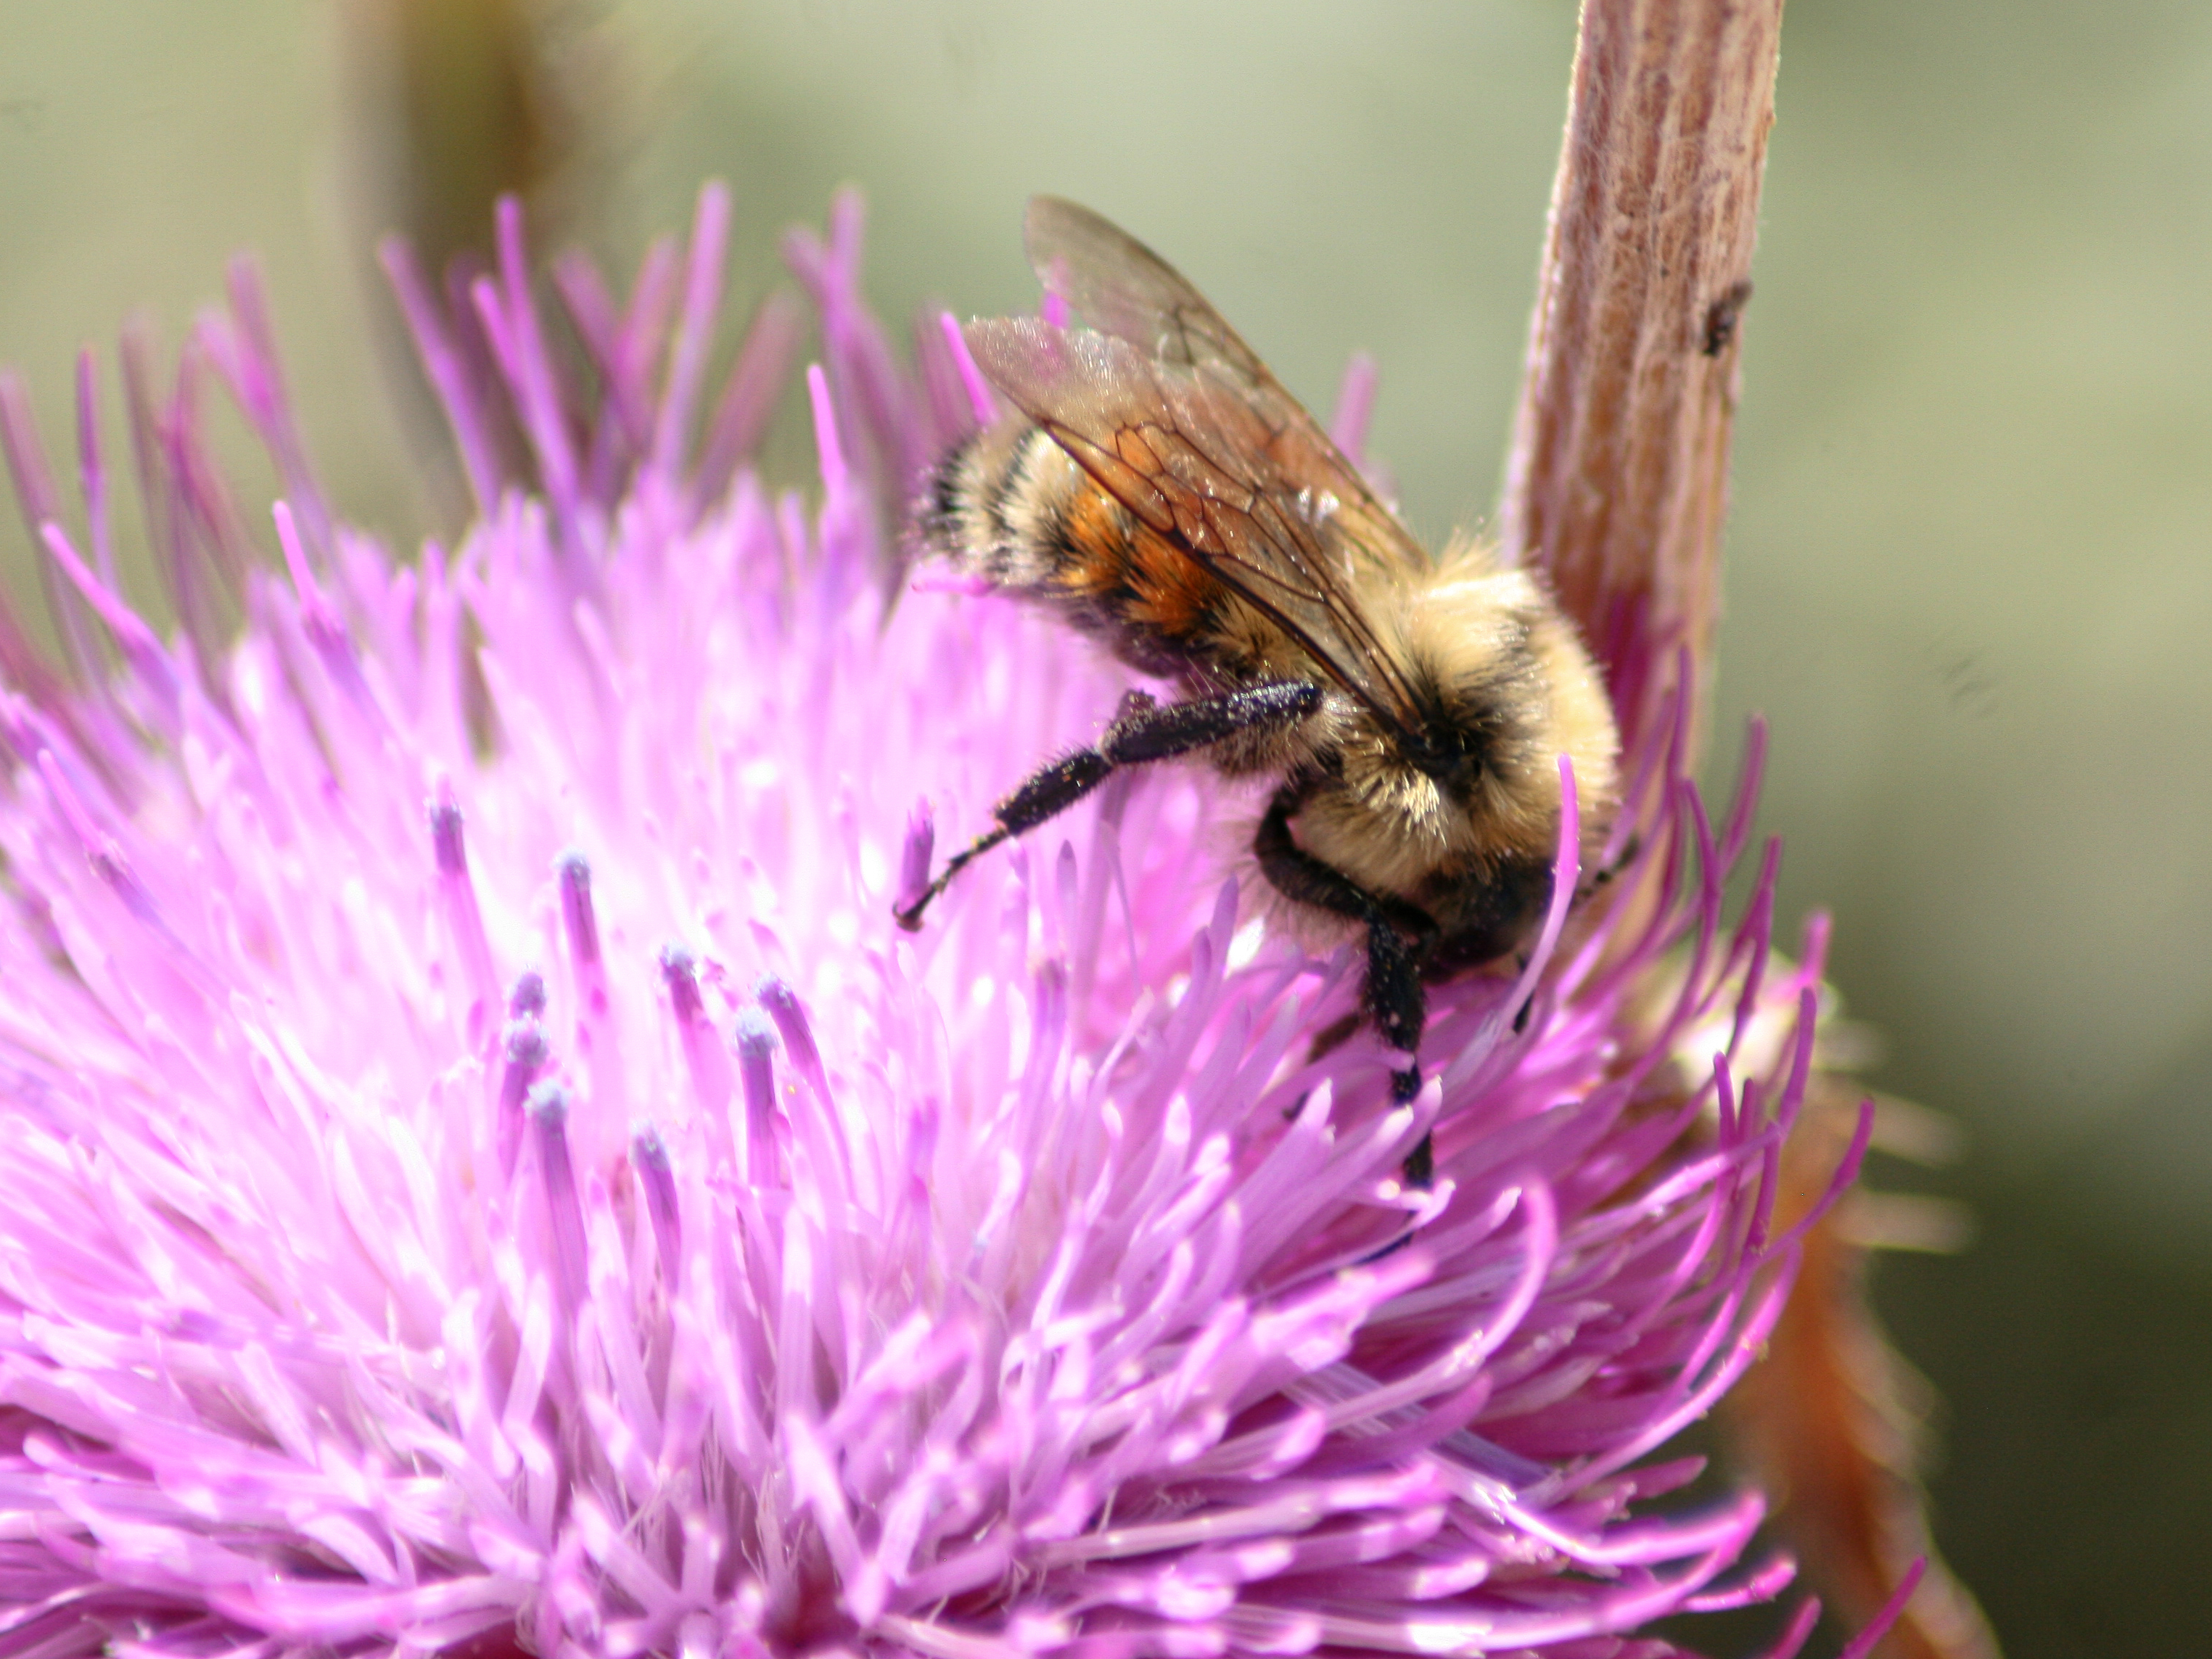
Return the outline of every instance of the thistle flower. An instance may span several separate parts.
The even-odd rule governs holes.
[[[1208,827],[1235,805],[1183,772],[1131,781],[971,872],[920,937],[890,926],[893,898],[929,861],[932,810],[966,824],[1031,757],[1087,737],[1121,688],[1049,624],[989,598],[896,590],[883,504],[905,470],[969,416],[942,336],[919,330],[911,377],[860,302],[858,207],[791,250],[820,315],[828,367],[808,371],[821,493],[811,511],[738,465],[793,344],[789,311],[764,310],[693,455],[727,210],[710,188],[685,255],[658,249],[623,306],[576,264],[560,281],[592,387],[547,345],[515,212],[501,216],[499,269],[447,313],[401,252],[389,259],[480,507],[464,537],[404,563],[325,506],[293,426],[251,273],[195,331],[170,398],[132,353],[133,430],[181,629],[163,640],[117,586],[91,373],[81,380],[84,538],[70,529],[19,395],[0,398],[19,490],[40,527],[70,671],[41,669],[12,623],[0,632],[4,911],[0,951],[0,1656],[488,1652],[1166,1656],[1316,1650],[1667,1654],[1665,1641],[1615,1639],[1658,1617],[1771,1597],[1790,1565],[1749,1555],[1759,1500],[1657,1504],[1698,1465],[1653,1456],[1741,1372],[1786,1295],[1796,1233],[1770,1225],[1779,1152],[1806,1090],[1820,939],[1770,978],[1771,849],[1739,926],[1722,927],[1721,884],[1747,848],[1758,764],[1717,828],[1686,775],[1687,713],[1629,757],[1627,802],[1656,902],[1550,921],[1523,970],[1438,990],[1427,1091],[1401,1108],[1371,1040],[1315,1043],[1356,1006],[1353,964],[1308,957],[1245,921]],[[208,459],[196,389],[210,367],[226,380],[279,467],[271,566]],[[1790,1033],[1747,1076],[1734,1051],[1755,1016]],[[1638,997],[1668,952],[1680,993],[1654,1016]],[[1399,1175],[1422,1136],[1434,1135],[1434,1185]],[[1576,888],[1571,813],[1557,891]]]

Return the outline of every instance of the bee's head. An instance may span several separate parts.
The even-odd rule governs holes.
[[[1336,759],[1346,789],[1389,833],[1433,844],[1438,853],[1464,836],[1470,821],[1488,821],[1523,809],[1529,744],[1518,707],[1487,675],[1443,676],[1417,656],[1408,659],[1409,685],[1419,718],[1413,723],[1376,720],[1340,747]]]
[[[1349,714],[1331,751],[1334,777],[1300,814],[1301,844],[1375,890],[1396,894],[1428,909],[1448,927],[1458,891],[1488,891],[1484,884],[1506,867],[1548,868],[1555,851],[1563,796],[1560,757],[1571,759],[1584,841],[1603,835],[1614,809],[1617,741],[1601,683],[1568,624],[1527,572],[1499,568],[1479,548],[1448,556],[1429,581],[1410,585],[1396,605],[1369,611],[1407,695],[1389,718],[1370,708]]]
[[[1468,564],[1412,595],[1404,619],[1404,654],[1417,720],[1397,734],[1396,746],[1406,765],[1430,781],[1446,802],[1463,810],[1513,784],[1528,761],[1533,706],[1542,696],[1529,649],[1530,633],[1540,614],[1540,598],[1525,574]]]
[[[1465,701],[1439,697],[1420,727],[1401,737],[1397,745],[1405,763],[1433,783],[1444,799],[1462,805],[1471,799],[1489,764],[1492,735],[1486,728],[1494,723],[1491,709],[1469,706]]]

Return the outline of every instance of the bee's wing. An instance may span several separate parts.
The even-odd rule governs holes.
[[[1097,215],[1054,198],[1032,201],[1026,226],[1030,255],[1042,280],[1079,309],[1097,331],[1063,331],[1036,319],[994,319],[969,325],[967,342],[984,374],[1128,511],[1284,628],[1337,684],[1405,732],[1421,728],[1403,667],[1382,645],[1354,600],[1364,568],[1401,577],[1425,573],[1429,559],[1320,427],[1197,291],[1156,257]]]
[[[1206,362],[1222,366],[1255,392],[1265,389],[1303,416],[1304,412],[1277,384],[1261,360],[1194,287],[1154,253],[1097,213],[1064,198],[1042,195],[1030,198],[1024,218],[1024,249],[1041,283],[1066,300],[1097,331],[1125,340],[1151,358],[1189,368]]]

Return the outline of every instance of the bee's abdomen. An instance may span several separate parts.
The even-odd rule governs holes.
[[[1031,425],[979,432],[947,456],[933,475],[921,507],[921,530],[925,546],[1001,586],[1060,606],[1076,623],[1113,638],[1120,654],[1146,669],[1170,669],[1193,655],[1206,655],[1219,633],[1231,596],[1198,560],[1142,525],[1091,480],[1043,431]]]

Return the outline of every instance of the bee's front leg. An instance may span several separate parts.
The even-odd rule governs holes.
[[[1425,1023],[1425,993],[1420,969],[1437,932],[1433,921],[1413,907],[1367,891],[1340,872],[1296,845],[1289,822],[1309,793],[1312,782],[1294,779],[1277,791],[1255,836],[1254,848],[1262,872],[1286,897],[1362,922],[1366,927],[1367,963],[1362,1000],[1367,1016],[1388,1047],[1417,1057]],[[1421,1082],[1418,1060],[1393,1074],[1393,1097],[1402,1102],[1417,1096]],[[1425,1186],[1431,1171],[1429,1141],[1425,1136],[1406,1162],[1407,1179]]]
[[[1310,716],[1323,701],[1322,688],[1307,681],[1266,683],[1211,698],[1164,705],[1140,695],[1129,697],[1096,747],[1074,751],[1041,768],[993,808],[996,826],[948,860],[945,867],[917,897],[893,911],[898,925],[909,931],[918,929],[925,909],[968,862],[1001,842],[1054,817],[1098,787],[1116,768],[1176,757],[1253,729],[1291,726]]]

